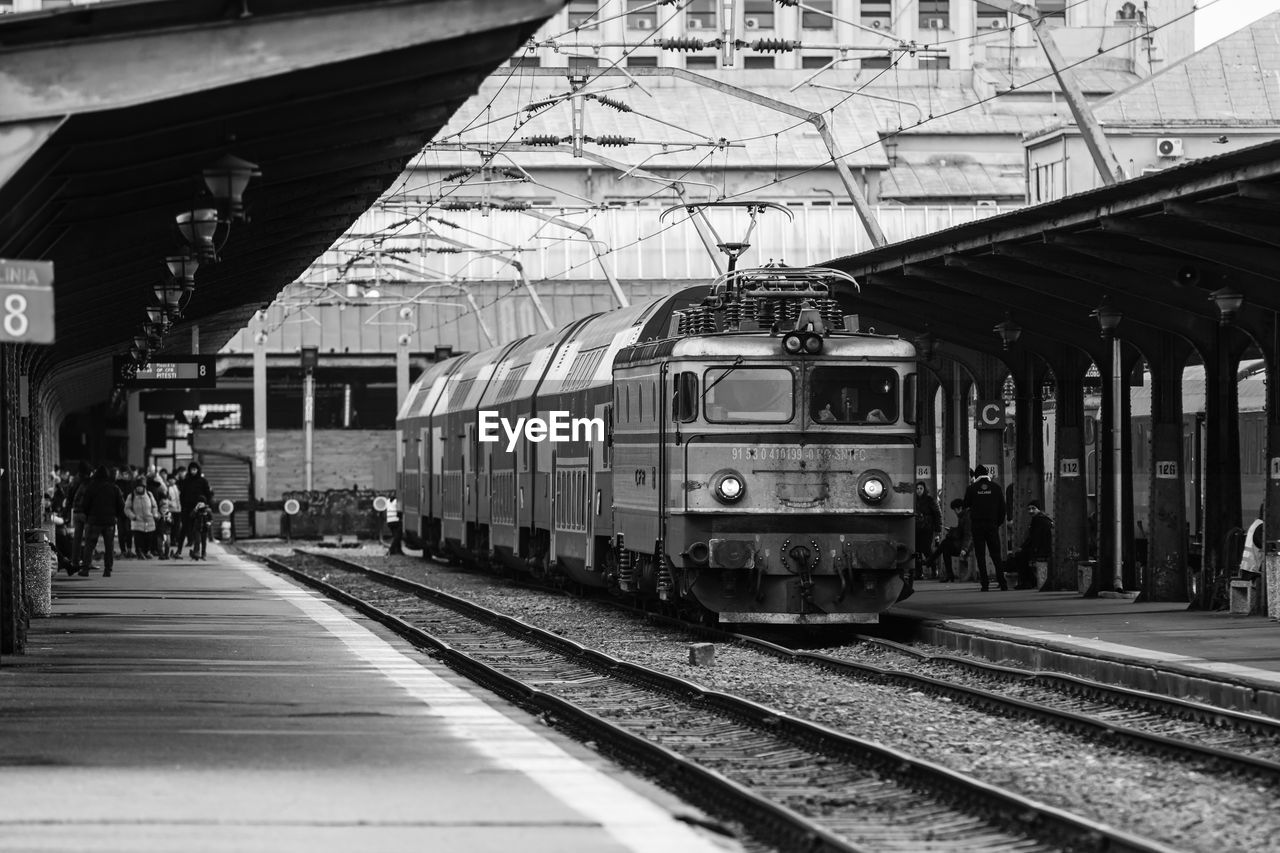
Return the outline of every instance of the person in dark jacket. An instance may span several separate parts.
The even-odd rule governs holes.
[[[178,483],[182,516],[181,527],[173,552],[174,558],[180,558],[184,540],[195,546],[196,540],[194,533],[194,508],[201,503],[212,505],[212,493],[209,483],[202,473],[202,468],[198,462],[193,462],[186,468],[186,475]]]
[[[963,505],[963,499],[957,498],[951,501],[950,506],[956,515],[956,524],[948,528],[944,536],[926,559],[926,565],[936,572],[938,556],[942,556],[944,561],[944,570],[940,582],[955,582],[956,577],[953,567],[952,557],[967,555],[972,546],[972,536],[968,519],[968,512]]]
[[[1042,503],[1038,500],[1030,500],[1026,506],[1030,515],[1030,522],[1027,534],[1019,548],[1009,559],[1012,570],[1017,572],[1018,578],[1016,589],[1035,589],[1037,580],[1032,564],[1034,560],[1050,558],[1052,551],[1052,539],[1053,523],[1050,517],[1044,513]]]
[[[922,579],[924,574],[923,570],[926,563],[926,556],[932,553],[934,542],[940,531],[941,525],[941,513],[936,499],[929,493],[927,483],[918,480],[915,486],[915,562],[917,579]],[[931,573],[936,577],[936,570]]]
[[[981,591],[989,590],[989,579],[986,568],[986,553],[989,548],[996,579],[1000,589],[1007,591],[1008,587],[1004,578],[999,530],[1005,519],[1005,502],[1002,490],[991,482],[989,474],[983,466],[976,466],[973,471],[974,482],[967,488],[964,499],[964,507],[968,510],[973,540],[973,551],[979,573]]]
[[[124,515],[124,497],[111,478],[105,466],[99,466],[84,491],[83,505],[86,517],[86,535],[82,550],[82,559],[79,576],[88,576],[97,540],[101,535],[104,545],[104,578],[112,575],[115,526],[118,518]]]

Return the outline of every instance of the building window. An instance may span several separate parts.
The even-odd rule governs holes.
[[[599,61],[596,57],[574,56],[568,56],[568,66],[570,69],[575,68],[594,68],[599,66]]]
[[[885,55],[865,57],[860,60],[860,67],[864,69],[885,69],[891,67],[891,60],[888,54]]]
[[[976,2],[976,25],[979,30],[990,29],[1002,29],[1008,27],[1008,14],[1002,10],[985,2]]]
[[[717,26],[716,0],[691,0],[687,8],[686,19],[686,29],[691,30],[701,29],[715,31]]]
[[[574,28],[596,29],[598,20],[598,5],[596,0],[569,0],[567,7],[568,26]]]
[[[863,25],[877,29],[890,29],[892,24],[892,0],[862,0],[861,4],[860,21]]]
[[[825,67],[831,61],[833,57],[825,55],[807,55],[801,57],[801,67],[805,69],[813,69]]]
[[[651,31],[657,28],[658,22],[657,16],[658,11],[651,0],[628,0],[627,7],[626,25],[628,29],[642,31]]]
[[[833,7],[833,0],[810,0],[802,11],[801,18],[801,25],[804,29],[827,30],[833,29],[834,24],[831,14]]]
[[[512,58],[509,62],[510,67],[540,67],[540,58],[536,56],[524,56]]]
[[[1067,0],[1037,0],[1036,7],[1041,14],[1043,18],[1053,21],[1060,22],[1065,24],[1066,20],[1066,14]]]
[[[628,56],[626,62],[626,67],[658,67],[658,58],[655,56]]]
[[[748,31],[759,30],[771,30],[775,28],[774,7],[772,0],[744,0],[744,29]]]
[[[698,69],[703,70],[716,68],[716,61],[715,57],[705,56],[688,56],[685,61],[685,67],[688,69]]]
[[[743,63],[743,69],[775,69],[775,57],[771,56],[745,56]]]
[[[950,29],[950,0],[919,0],[919,27],[923,30],[934,29],[938,30],[945,29]]]
[[[922,69],[935,70],[946,70],[950,68],[950,59],[949,55],[941,54],[933,55],[919,55],[919,66]]]

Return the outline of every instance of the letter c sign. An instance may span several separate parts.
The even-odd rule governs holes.
[[[1002,400],[978,400],[975,404],[975,427],[980,430],[1003,430],[1005,426],[1005,406]]]

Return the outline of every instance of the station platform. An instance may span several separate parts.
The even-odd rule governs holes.
[[[53,616],[32,621],[27,654],[0,660],[0,761],[7,782],[0,803],[0,851],[333,851],[372,850],[547,851],[737,851],[739,844],[694,825],[704,818],[693,809],[466,681],[382,628],[253,562],[211,545],[207,561],[117,560],[110,579],[97,566],[88,578],[60,576],[54,581]]]
[[[1085,677],[1140,689],[1215,703],[1280,718],[1280,623],[1260,616],[1234,615],[1224,611],[1191,611],[1185,603],[1136,603],[1128,597],[1085,598],[1076,591],[1047,592],[1019,590],[981,592],[976,582],[941,583],[929,580],[915,582],[915,593],[882,616],[882,626],[893,634],[994,660]]]

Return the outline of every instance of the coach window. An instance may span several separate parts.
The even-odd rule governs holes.
[[[886,367],[818,367],[810,375],[810,389],[808,399],[809,416],[815,423],[848,424],[873,424],[896,423],[899,419],[898,375],[894,369]]]
[[[704,396],[706,417],[708,421],[722,423],[782,423],[792,420],[794,407],[794,382],[792,372],[785,368],[759,368],[731,367],[707,370],[704,375]]]

